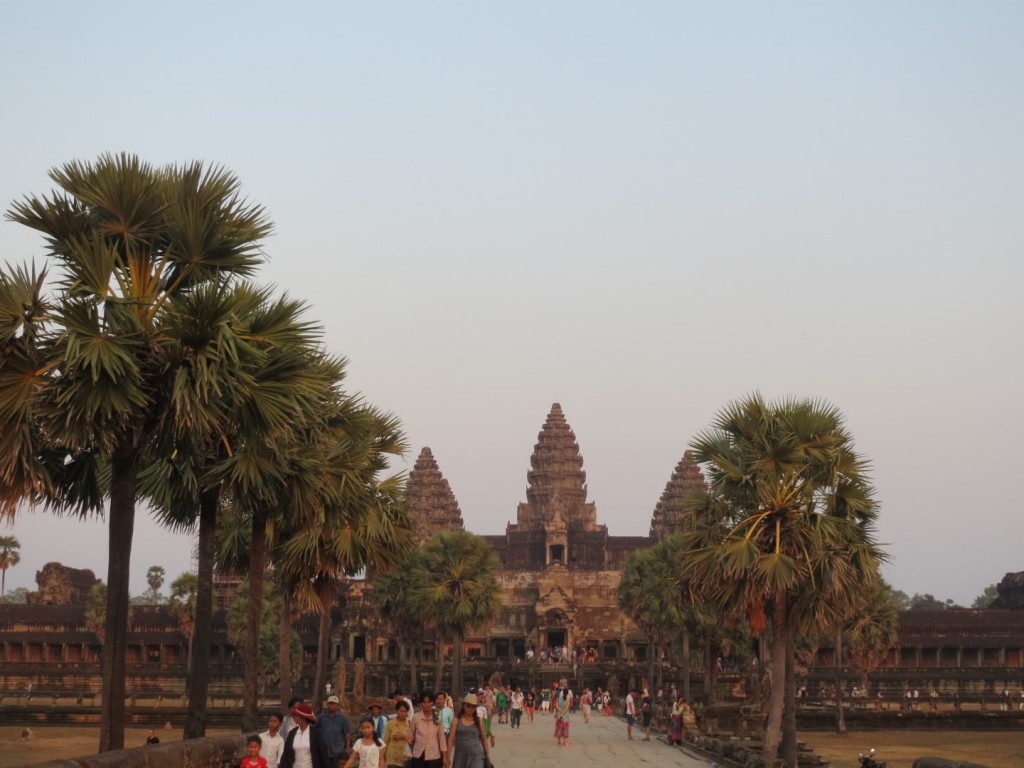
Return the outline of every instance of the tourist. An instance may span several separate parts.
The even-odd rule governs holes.
[[[489,751],[482,721],[478,715],[479,700],[476,695],[469,693],[462,699],[459,716],[453,721],[447,744],[445,768],[484,768],[489,759]]]
[[[337,760],[331,762],[328,745],[314,715],[311,705],[303,702],[295,705],[290,711],[295,727],[286,735],[284,750],[279,764],[280,768],[338,768]]]
[[[296,724],[290,712],[299,704],[304,702],[303,697],[292,697],[288,703],[288,711],[283,719],[280,731],[285,738],[296,726]]]
[[[632,728],[635,722],[636,714],[635,689],[630,689],[626,697],[626,702],[625,711],[627,726],[627,738],[633,741]]]
[[[359,721],[360,737],[352,746],[351,753],[343,768],[352,768],[358,762],[359,768],[385,768],[385,752],[383,748],[383,743],[375,731],[376,726],[371,716],[365,716]]]
[[[411,768],[441,768],[445,759],[445,753],[447,748],[441,725],[435,717],[433,712],[434,698],[433,693],[424,693],[421,697],[421,710],[411,718],[410,733],[407,740],[411,747]]]
[[[250,735],[246,741],[247,755],[241,761],[240,768],[268,768],[267,760],[260,754],[262,745],[262,741],[259,735]]]
[[[525,698],[521,688],[517,687],[510,697],[511,728],[521,728],[521,723],[525,700]]]
[[[454,718],[454,712],[451,704],[451,700],[445,691],[435,695],[435,711],[438,713],[443,731],[446,739],[450,729],[451,724]]]
[[[374,726],[374,734],[378,740],[382,740],[388,718],[383,715],[383,707],[381,702],[374,700],[368,705],[369,715]]]
[[[555,725],[554,733],[557,743],[561,746],[569,746],[569,716],[571,709],[572,700],[571,693],[565,688],[560,688],[557,694],[552,695],[552,707]]]
[[[536,706],[536,702],[537,696],[535,688],[532,687],[525,695],[525,709],[527,716],[528,722],[532,725],[534,721],[534,714]]]
[[[404,699],[400,699],[396,706],[396,715],[386,724],[383,740],[385,747],[385,768],[404,768],[406,759],[411,756],[411,748],[409,744],[409,737],[411,732],[409,718],[409,705]]]
[[[156,735],[154,729],[149,729],[145,743],[147,745],[155,745],[160,743],[159,739]]]
[[[593,698],[589,688],[586,688],[580,698],[580,705],[582,710],[585,724],[590,722],[590,716],[592,709],[592,704]]]
[[[540,694],[541,699],[540,704],[540,710],[542,714],[546,714],[550,708],[550,693],[547,688],[543,688]]]
[[[509,703],[508,698],[508,694],[503,687],[499,687],[495,695],[499,724],[507,723],[508,717],[508,707]]]
[[[683,736],[683,717],[686,705],[685,699],[681,696],[677,696],[672,708],[670,718],[669,741],[670,745],[681,745]]]
[[[651,725],[653,713],[653,708],[651,698],[647,690],[645,689],[641,698],[640,710],[642,726],[645,734],[643,740],[650,740]]]
[[[276,712],[268,716],[268,730],[260,734],[261,743],[260,755],[266,760],[268,768],[277,768],[284,748],[284,739],[280,731],[282,724],[282,716]]]
[[[317,723],[328,747],[329,758],[332,768],[348,758],[352,740],[352,726],[348,719],[340,710],[340,702],[337,696],[333,695],[327,698],[327,707],[317,718]]]
[[[485,733],[490,738],[492,748],[494,745],[494,737],[492,727],[492,722],[493,716],[496,710],[496,697],[489,683],[485,685],[480,697],[480,704],[485,710],[484,721]]]

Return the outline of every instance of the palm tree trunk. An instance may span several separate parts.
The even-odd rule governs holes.
[[[648,636],[648,652],[647,687],[653,697],[655,686],[655,658],[657,646],[655,635],[653,633]]]
[[[690,666],[691,662],[690,655],[690,633],[688,627],[683,627],[682,646],[683,687],[683,694],[684,698],[688,703],[692,703],[691,697],[690,680]]]
[[[203,492],[200,497],[199,537],[198,548],[198,581],[196,597],[195,622],[193,645],[193,660],[190,678],[190,690],[188,711],[185,722],[184,735],[186,739],[201,738],[205,736],[205,731],[212,636],[213,592],[213,574],[217,512],[219,503],[219,488],[214,487]]]
[[[791,635],[787,641],[786,669],[784,691],[785,697],[781,749],[782,756],[789,768],[797,768],[798,749],[796,723],[796,702],[795,693],[796,689],[795,672],[795,641]]]
[[[334,579],[327,578],[322,583],[318,591],[321,604],[321,611],[319,628],[316,666],[312,699],[316,708],[322,707],[326,681],[330,640],[330,615],[336,593]]]
[[[714,704],[713,662],[712,657],[712,650],[711,633],[709,629],[705,634],[704,641],[704,657],[705,705]]]
[[[102,648],[100,752],[123,749],[124,745],[126,674],[126,653],[128,630],[130,561],[134,528],[136,484],[135,450],[129,439],[117,448],[111,463],[111,485],[108,530],[108,559],[106,613]]]
[[[291,612],[291,597],[289,591],[282,582],[280,586],[282,598],[282,605],[280,619],[279,664],[279,696],[283,710],[287,712],[287,703],[292,697],[293,681],[292,677],[291,652],[292,619]]]
[[[783,712],[785,696],[786,655],[789,635],[786,623],[785,595],[780,595],[775,598],[773,610],[773,639],[771,657],[771,688],[768,706],[768,716],[764,744],[764,756],[769,762],[777,758],[781,741]]]
[[[436,631],[436,648],[435,671],[435,681],[434,686],[435,690],[442,690],[443,686],[444,656],[443,657],[444,643],[444,634],[442,628],[439,626]],[[453,683],[451,689],[454,697],[461,694],[460,690],[456,688]]]
[[[407,652],[407,645],[405,641],[400,639],[398,647],[398,667],[397,678],[399,682],[399,686],[403,675],[405,667],[405,656]]]
[[[461,693],[463,689],[463,654],[464,638],[461,630],[456,630],[454,640],[453,650],[452,679],[452,689]]]
[[[0,599],[4,599],[6,590],[5,585],[6,573],[7,567],[2,568],[4,569],[0,569]]]
[[[835,632],[835,669],[836,711],[836,732],[839,734],[846,734],[847,730],[843,705],[843,694],[841,682],[842,631],[841,625]]]
[[[415,691],[419,687],[417,658],[419,650],[419,644],[414,640],[410,645],[410,664],[411,668],[410,677],[410,691]],[[441,690],[440,687],[436,687],[435,690]]]
[[[257,509],[252,516],[252,528],[248,582],[249,598],[247,608],[247,619],[244,667],[244,688],[242,722],[242,731],[250,733],[258,730],[259,660],[260,631],[262,623],[263,591],[266,554],[266,515],[264,509]]]

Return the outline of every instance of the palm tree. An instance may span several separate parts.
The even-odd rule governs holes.
[[[160,602],[161,598],[159,592],[165,580],[166,571],[162,566],[154,565],[148,569],[146,576],[147,583],[149,590],[149,595],[150,603],[155,605]]]
[[[6,588],[5,584],[6,576],[6,572],[8,568],[16,565],[20,562],[20,543],[16,537],[12,536],[2,536],[0,539],[0,599],[4,598],[6,594]]]
[[[374,601],[382,617],[393,630],[399,642],[399,679],[402,674],[403,655],[408,654],[410,659],[410,691],[417,691],[420,687],[417,664],[419,644],[423,634],[425,617],[419,616],[413,594],[415,585],[413,573],[417,566],[417,561],[423,557],[425,550],[417,550],[403,567],[395,569],[389,574],[380,577],[374,581]],[[434,685],[440,689],[440,678]]]
[[[648,634],[648,684],[652,690],[661,686],[661,674],[656,675],[656,667],[660,671],[662,667],[658,662],[658,657],[668,639],[685,626],[685,608],[684,595],[677,583],[675,574],[678,568],[679,554],[677,546],[670,540],[664,540],[647,549],[638,550],[627,561],[618,590],[619,606]]]
[[[787,669],[795,630],[812,624],[820,630],[830,626],[832,607],[850,601],[850,596],[870,587],[882,555],[872,539],[872,526],[876,513],[865,462],[855,451],[838,409],[816,401],[790,400],[772,404],[755,395],[727,406],[693,443],[696,460],[705,466],[711,500],[698,527],[687,536],[691,547],[690,572],[723,609],[747,618],[753,631],[764,631],[770,620],[773,637],[771,671],[773,681],[764,749],[767,759],[775,759],[782,741]],[[784,757],[791,766],[795,757],[788,745]]]
[[[404,476],[381,474],[388,470],[388,457],[403,454],[407,446],[398,419],[364,402],[359,396],[345,396],[327,411],[328,421],[321,444],[324,471],[316,476],[316,487],[327,491],[321,504],[289,518],[278,530],[279,542],[273,553],[275,566],[296,589],[290,598],[300,607],[317,609],[321,614],[314,690],[317,697],[322,693],[326,676],[331,609],[343,580],[363,568],[385,574],[405,561],[412,549],[414,531],[404,505]]]
[[[413,569],[413,599],[418,616],[429,617],[428,622],[439,628],[450,628],[454,635],[452,691],[462,690],[462,667],[463,645],[466,632],[485,624],[496,616],[500,607],[499,589],[495,576],[499,563],[493,549],[483,538],[464,531],[452,531],[435,535],[424,548],[424,557],[418,558]]]
[[[201,617],[212,617],[212,589],[217,523],[221,508],[229,504],[245,525],[247,550],[237,570],[250,573],[250,628],[245,654],[244,726],[251,731],[257,724],[258,666],[254,653],[258,645],[269,510],[281,507],[283,493],[299,494],[310,485],[303,465],[296,469],[293,454],[308,447],[310,421],[321,420],[325,405],[337,399],[336,386],[342,375],[342,363],[319,352],[323,329],[302,319],[306,305],[286,297],[274,298],[270,290],[245,283],[211,282],[169,303],[164,327],[166,356],[174,385],[168,396],[175,418],[168,423],[162,460],[142,477],[143,492],[155,503],[166,526],[190,527],[198,520],[199,544],[197,613]],[[186,738],[205,735],[210,620],[198,622]],[[293,514],[298,503],[294,499],[286,505]]]
[[[7,218],[42,232],[60,275],[52,297],[43,296],[48,270],[8,270],[0,282],[0,359],[7,378],[0,387],[9,393],[0,404],[0,421],[18,437],[0,444],[0,468],[15,489],[2,499],[8,504],[15,496],[62,511],[97,513],[104,494],[109,495],[106,639],[103,647],[100,751],[123,747],[130,562],[138,476],[161,448],[156,437],[165,421],[172,418],[161,329],[168,302],[217,277],[250,274],[261,261],[260,242],[272,229],[263,210],[240,199],[238,179],[221,168],[205,168],[199,162],[156,169],[131,155],[102,155],[95,163],[69,162],[49,175],[61,190],[45,197],[28,197],[14,204]]]
[[[189,571],[178,576],[171,584],[168,604],[171,611],[188,641],[188,646],[186,668],[188,673],[186,681],[191,680],[191,674],[193,654],[193,641],[196,622],[196,605],[198,586],[198,575]]]

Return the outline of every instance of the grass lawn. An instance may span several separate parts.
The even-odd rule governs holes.
[[[798,738],[830,762],[831,768],[858,768],[858,754],[867,752],[873,746],[876,750],[876,759],[887,762],[889,768],[909,768],[916,758],[928,755],[973,762],[991,768],[1019,768],[1024,765],[1024,730],[1007,732],[943,731],[885,731],[839,734],[818,732],[799,734]]]
[[[28,765],[64,758],[70,758],[97,753],[99,741],[99,728],[66,726],[32,727],[32,737],[24,742],[21,738],[22,726],[0,726],[0,768]],[[128,728],[125,732],[125,747],[143,746],[148,732],[148,728]],[[176,741],[181,739],[181,729],[170,730],[156,729],[156,735],[163,741]],[[206,734],[210,736],[229,735],[238,731],[211,729]]]

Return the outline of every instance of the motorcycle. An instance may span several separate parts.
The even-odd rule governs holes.
[[[886,762],[875,760],[875,749],[871,748],[868,754],[859,754],[859,764],[860,768],[886,768]]]

